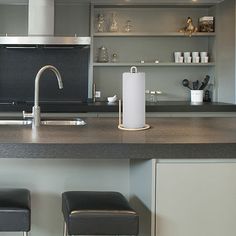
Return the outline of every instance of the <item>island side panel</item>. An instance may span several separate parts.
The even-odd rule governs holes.
[[[137,160],[131,159],[130,162],[130,201],[132,205],[137,211],[139,215],[140,219],[140,225],[139,230],[140,228],[139,236],[155,236],[155,188],[156,182],[155,184],[156,178],[156,159],[146,160]]]
[[[176,235],[187,236],[212,235],[216,236],[227,235],[231,236],[236,235],[235,221],[236,213],[236,165],[235,161],[230,161],[225,160],[217,161],[218,160],[204,161],[199,160],[191,161],[192,160],[185,161],[181,160],[177,161],[170,160],[169,163],[164,160],[157,165],[156,188],[156,236],[171,236]]]

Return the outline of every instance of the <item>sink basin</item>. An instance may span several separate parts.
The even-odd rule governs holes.
[[[41,121],[41,125],[55,125],[53,126],[59,125],[70,126],[74,125],[77,126],[81,125],[85,125],[86,123],[85,121],[79,118],[75,118],[77,119],[65,120],[60,119],[56,120],[43,120]],[[30,125],[32,124],[32,120],[12,120],[8,119],[10,120],[0,120],[0,125]]]
[[[75,125],[85,125],[86,123],[85,121],[79,118],[72,120],[43,120],[41,121],[41,125],[63,125],[67,126],[70,125],[68,126]]]
[[[32,120],[0,120],[0,125],[30,125],[32,124]]]

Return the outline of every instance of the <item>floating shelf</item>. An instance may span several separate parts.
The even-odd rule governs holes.
[[[215,63],[170,63],[136,63],[138,62],[130,63],[132,62],[124,63],[96,63],[98,62],[92,64],[94,65],[92,66],[97,67],[122,67],[131,66],[148,67],[185,67],[194,66],[200,67],[205,66],[215,66]]]
[[[189,39],[189,36],[183,33],[177,32],[165,32],[161,33],[149,32],[112,32],[105,32],[101,33],[94,33],[94,37],[188,37]],[[216,33],[212,33],[196,32],[197,33],[193,33],[191,37],[212,37],[216,35]]]

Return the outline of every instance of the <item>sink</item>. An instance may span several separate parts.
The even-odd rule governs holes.
[[[86,123],[85,121],[79,118],[75,118],[77,119],[66,120],[60,119],[56,120],[41,120],[41,125],[55,126],[59,125],[63,126],[76,126],[85,125]],[[0,120],[0,125],[30,125],[32,124],[32,120],[12,120],[8,119],[10,120]]]
[[[0,120],[0,125],[30,125],[32,124],[32,120]]]
[[[41,125],[63,125],[67,126],[70,125],[68,126],[75,125],[85,125],[86,123],[85,121],[79,118],[75,118],[77,119],[69,120],[43,120],[41,121]]]

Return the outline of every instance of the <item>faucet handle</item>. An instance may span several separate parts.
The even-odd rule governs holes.
[[[23,110],[22,114],[23,112],[23,118],[33,118],[33,114],[32,113],[28,113]]]

